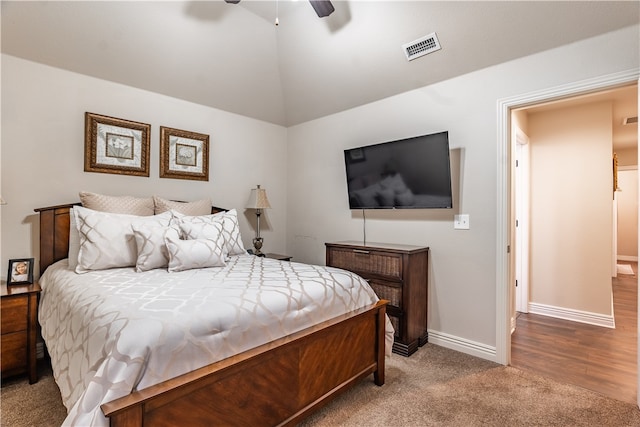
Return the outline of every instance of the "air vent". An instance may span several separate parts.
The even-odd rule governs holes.
[[[636,116],[634,117],[628,117],[624,119],[623,124],[624,125],[633,124],[637,124],[638,122],[638,117]]]
[[[441,47],[435,32],[430,34],[412,42],[402,45],[405,54],[408,61],[410,61],[417,58],[436,51],[441,49]]]

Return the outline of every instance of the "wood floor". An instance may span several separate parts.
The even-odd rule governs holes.
[[[638,290],[637,281],[638,267],[637,263],[628,263],[633,267],[634,275],[619,275],[613,281],[615,329],[600,327],[533,314],[519,313],[516,322],[516,331],[512,334],[511,365],[520,369],[532,371],[544,376],[583,387],[620,400],[633,403],[637,403],[637,314]]]

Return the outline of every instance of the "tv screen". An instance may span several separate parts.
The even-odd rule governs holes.
[[[350,209],[401,209],[452,208],[452,199],[448,132],[443,132],[344,150],[349,201]]]

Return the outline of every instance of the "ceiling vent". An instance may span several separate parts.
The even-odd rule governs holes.
[[[441,47],[435,32],[430,34],[412,42],[402,45],[405,54],[408,61],[410,61],[417,58],[436,51],[441,49]]]
[[[634,117],[628,117],[624,119],[623,124],[624,125],[633,124],[637,124],[638,122],[638,117],[636,116]]]

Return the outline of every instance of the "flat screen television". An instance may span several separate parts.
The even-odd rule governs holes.
[[[452,208],[452,199],[449,144],[447,131],[344,150],[349,201],[350,209],[415,209]]]

